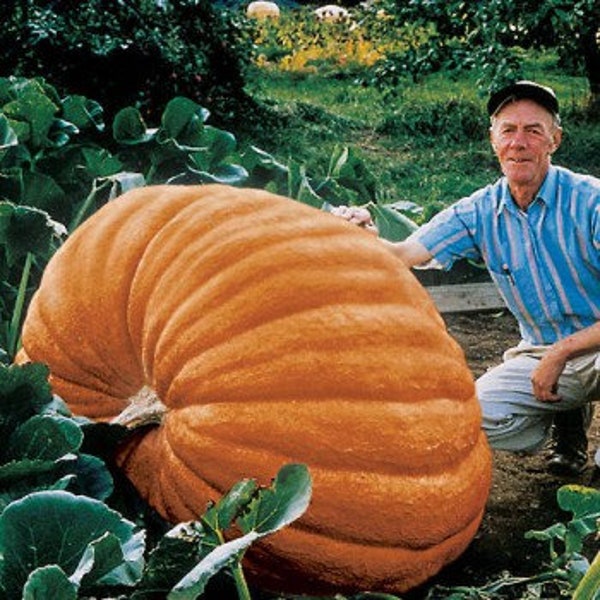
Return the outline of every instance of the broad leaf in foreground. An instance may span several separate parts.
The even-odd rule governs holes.
[[[253,542],[286,526],[301,516],[308,507],[312,492],[312,482],[307,467],[301,464],[288,464],[280,469],[271,487],[259,489],[246,508],[243,516],[238,519],[238,524],[244,533],[243,536],[220,545],[203,558],[199,564],[176,585],[168,596],[168,600],[192,600],[200,596],[210,578],[223,569],[231,566],[239,568],[239,564],[244,553]]]
[[[137,532],[134,524],[128,521],[99,501],[61,491],[36,492],[9,505],[0,516],[0,586],[5,588],[8,597],[15,598],[21,597],[24,585],[35,569],[52,565],[58,566],[73,583],[91,586],[101,584],[133,585],[140,579],[144,563],[143,556],[145,547],[144,532]]]

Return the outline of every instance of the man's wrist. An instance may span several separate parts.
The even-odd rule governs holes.
[[[568,337],[551,345],[546,353],[548,355],[553,359],[565,363],[575,354],[572,344]]]

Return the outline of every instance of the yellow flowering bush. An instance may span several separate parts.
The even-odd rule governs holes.
[[[257,52],[256,62],[259,66],[294,72],[315,72],[323,70],[353,70],[371,67],[389,52],[397,51],[409,45],[389,24],[384,13],[365,9],[354,9],[347,20],[334,22],[319,21],[311,10],[301,9],[282,11],[280,19],[256,23],[254,42]]]

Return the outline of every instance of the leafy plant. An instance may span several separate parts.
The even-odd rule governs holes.
[[[0,598],[74,599],[92,594],[113,594],[128,588],[128,597],[139,599],[161,592],[170,599],[197,598],[215,574],[225,570],[232,575],[241,599],[251,598],[241,565],[244,553],[254,542],[283,528],[301,516],[307,508],[311,497],[311,479],[306,466],[299,464],[284,464],[270,486],[260,486],[252,478],[240,481],[196,521],[176,526],[163,535],[153,549],[147,546],[147,530],[125,518],[108,505],[114,490],[112,477],[101,458],[81,452],[84,435],[83,427],[92,428],[96,425],[74,418],[61,400],[50,392],[47,366],[30,363],[22,366],[0,366],[0,432],[5,440],[0,457]],[[123,427],[108,426],[119,431],[114,437],[123,436]],[[106,438],[106,425],[98,425]]]
[[[429,591],[426,600],[499,600],[503,598],[513,598],[516,592],[519,598],[532,598],[561,597],[572,593],[572,598],[579,600],[595,600],[600,586],[599,553],[591,566],[583,551],[586,540],[591,536],[600,536],[600,491],[578,485],[565,485],[557,490],[557,501],[561,509],[572,513],[572,519],[566,523],[556,523],[544,530],[526,532],[525,538],[548,542],[549,558],[548,568],[540,573],[526,577],[520,577],[507,574],[496,580],[479,587],[462,586],[451,588],[436,586]]]
[[[207,581],[216,573],[225,568],[230,570],[234,579],[240,600],[250,600],[250,594],[241,566],[243,555],[252,543],[285,527],[301,516],[307,510],[310,499],[312,486],[310,476],[305,466],[300,464],[287,464],[279,471],[271,487],[260,489],[254,480],[244,480],[235,485],[221,501],[209,508],[193,531],[199,536],[200,554],[204,556],[200,562],[175,585],[168,596],[169,600],[184,600],[197,597],[204,591]],[[228,532],[236,524],[243,534],[226,542]]]
[[[47,260],[55,248],[57,243],[66,233],[66,229],[60,224],[52,220],[45,211],[26,206],[18,206],[8,202],[0,202],[0,255],[4,259],[0,269],[4,272],[3,285],[5,294],[1,296],[1,308],[7,318],[1,322],[3,328],[2,335],[4,342],[3,353],[0,357],[0,362],[9,362],[10,358],[15,356],[18,348],[21,324],[28,298],[31,270],[35,265],[36,259]],[[12,272],[18,279],[18,286],[10,286]],[[20,266],[22,270],[19,277],[18,272]]]
[[[79,423],[71,417],[70,412],[59,398],[52,395],[47,379],[49,368],[40,364],[28,364],[21,367],[15,365],[7,366],[0,365],[0,432],[4,441],[0,454],[0,479],[2,486],[0,497],[0,511],[12,502],[34,491],[57,490],[84,490],[89,496],[103,500],[109,496],[113,488],[112,479],[104,464],[96,458],[80,451],[84,437]]]
[[[452,68],[467,68],[477,71],[479,89],[486,91],[499,87],[507,81],[522,78],[522,63],[519,49],[542,48],[556,50],[564,62],[576,65],[588,78],[590,93],[590,114],[597,113],[597,105],[600,94],[600,43],[596,35],[600,22],[600,9],[596,0],[571,0],[559,3],[554,0],[536,1],[496,0],[484,3],[467,3],[461,0],[430,0],[396,3],[389,0],[382,0],[381,4],[400,27],[407,21],[424,28],[433,27],[433,33],[424,43],[417,45],[413,53],[405,55],[400,61],[403,68],[411,72],[414,77],[430,71]]]
[[[399,241],[404,239],[417,229],[417,224],[404,213],[414,210],[414,206],[409,203],[403,202],[398,202],[379,205],[375,203],[368,204],[367,207],[370,211],[380,236],[391,241]]]
[[[232,113],[247,109],[253,104],[244,92],[244,76],[253,55],[252,45],[245,22],[232,12],[217,8],[206,0],[136,0],[106,3],[101,0],[61,0],[53,2],[38,0],[12,0],[13,11],[8,11],[0,37],[0,64],[2,72],[32,78],[43,73],[60,91],[61,95],[75,94],[96,98],[112,118],[121,107],[131,105],[140,109],[146,118],[157,119],[167,101],[172,97],[183,95],[211,109],[220,120],[228,120]]]
[[[549,542],[550,554],[550,565],[555,574],[565,577],[574,588],[580,582],[583,576],[589,569],[589,561],[582,553],[586,538],[592,535],[597,535],[600,531],[600,491],[594,489],[576,485],[567,485],[560,488],[557,493],[557,500],[560,508],[572,514],[572,519],[565,524],[558,523],[542,531],[530,531],[525,537]]]
[[[319,208],[326,202],[334,204],[367,202],[376,196],[376,181],[356,153],[347,149],[337,149],[332,156],[329,172],[323,177],[310,176],[303,165],[292,159],[286,164],[253,145],[241,150],[233,134],[208,124],[209,111],[188,98],[176,97],[167,102],[158,127],[149,127],[139,109],[131,106],[118,110],[110,128],[105,128],[102,106],[82,96],[59,97],[55,88],[43,79],[0,78],[0,196],[4,201],[0,206],[0,269],[3,291],[0,306],[0,345],[4,362],[9,362],[18,350],[21,318],[48,259],[69,233],[107,201],[133,187],[161,183],[196,184],[216,182],[268,189]]]
[[[88,594],[99,588],[132,587],[139,581],[144,563],[145,533],[97,500],[63,491],[33,492],[6,507],[0,516],[0,582],[5,598],[27,597],[44,598],[78,598],[80,593]]]

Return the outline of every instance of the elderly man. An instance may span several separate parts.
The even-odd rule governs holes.
[[[492,94],[487,105],[490,121],[490,140],[504,177],[448,207],[403,242],[381,241],[409,267],[435,262],[448,270],[458,258],[482,259],[512,314],[518,322],[522,339],[518,346],[505,352],[502,363],[479,378],[476,386],[482,409],[483,426],[493,449],[533,452],[541,448],[549,436],[553,422],[555,444],[548,465],[552,472],[571,475],[581,473],[587,465],[587,429],[591,416],[591,402],[600,398],[600,180],[553,165],[550,159],[562,141],[558,99],[552,89],[529,81],[519,81]],[[354,223],[372,226],[367,210],[341,206],[334,212]]]

